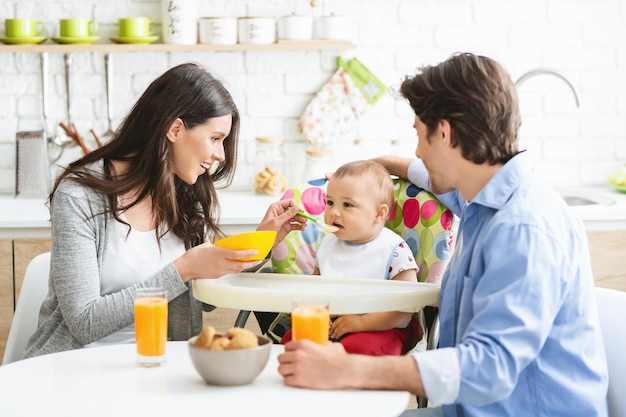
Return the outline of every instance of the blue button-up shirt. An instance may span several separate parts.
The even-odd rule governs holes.
[[[507,162],[476,196],[472,202],[466,202],[457,191],[438,196],[460,219],[455,251],[442,282],[439,316],[440,322],[440,349],[415,354],[427,395],[432,402],[443,405],[443,416],[519,416],[572,417],[607,416],[607,367],[597,313],[586,233],[581,221],[573,217],[561,197],[533,177],[527,155],[522,152]],[[421,161],[417,160],[410,165],[409,179],[417,185],[429,189],[428,177]]]

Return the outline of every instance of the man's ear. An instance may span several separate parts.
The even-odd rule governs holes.
[[[174,142],[179,138],[180,132],[184,127],[184,123],[183,122],[180,118],[176,118],[172,123],[167,131],[166,135],[169,141],[173,143]]]
[[[452,129],[450,124],[447,120],[443,119],[442,118],[439,122],[439,127],[441,136],[443,140],[443,144],[451,147],[452,141],[451,137],[451,133]]]

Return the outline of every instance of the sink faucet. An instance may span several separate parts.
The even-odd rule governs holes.
[[[573,93],[575,97],[577,107],[581,107],[581,103],[580,94],[578,90],[571,80],[564,75],[560,72],[556,70],[547,68],[536,68],[525,73],[521,76],[515,81],[515,85],[518,89],[525,81],[535,76],[543,74],[553,75],[559,78],[565,82],[569,87]]]

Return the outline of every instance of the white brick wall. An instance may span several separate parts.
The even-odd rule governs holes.
[[[553,185],[602,185],[607,175],[626,161],[626,2],[622,0],[325,0],[313,13],[334,11],[352,16],[356,22],[354,36],[357,50],[344,52],[346,59],[355,55],[388,85],[397,86],[405,74],[413,73],[420,65],[437,63],[458,50],[488,54],[503,63],[514,79],[535,67],[550,67],[559,70],[573,80],[582,95],[583,107],[577,108],[570,90],[556,77],[545,75],[531,79],[520,87],[520,102],[523,120],[521,142],[534,156],[539,171]],[[242,113],[242,162],[256,135],[283,134],[287,137],[294,181],[299,180],[298,170],[304,158],[303,139],[297,130],[297,120],[311,97],[334,72],[337,52],[293,51],[289,52],[224,52],[118,53],[114,55],[114,123],[119,123],[136,99],[150,82],[169,67],[187,61],[199,62],[223,79],[233,95]],[[0,194],[12,194],[14,189],[14,160],[15,134],[20,118],[38,115],[42,109],[38,53],[0,53]],[[58,19],[68,17],[91,17],[98,21],[101,40],[115,35],[117,18],[142,15],[161,21],[159,0],[1,0],[0,5],[0,22],[9,17],[31,17],[46,21],[49,36],[57,36]],[[71,117],[87,138],[90,127],[102,133],[106,130],[106,110],[103,53],[74,53],[71,80]],[[390,139],[399,139],[398,151],[411,156],[415,143],[410,107],[388,95],[362,117],[363,156],[391,151]],[[293,11],[310,12],[309,0],[198,0],[200,16],[221,15],[269,15],[277,17]],[[50,129],[66,119],[63,54],[50,54]],[[351,139],[338,146],[337,164],[351,156]],[[60,163],[67,163],[80,154],[76,148],[68,148]],[[247,178],[239,178],[238,184],[247,184]]]

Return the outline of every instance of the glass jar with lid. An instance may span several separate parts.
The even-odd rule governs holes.
[[[285,192],[287,188],[287,166],[286,159],[283,148],[284,136],[260,136],[256,138],[256,151],[254,165],[254,183],[253,188],[256,193],[264,194],[275,195]]]
[[[334,153],[332,149],[324,148],[308,148],[306,151],[306,156],[303,174],[303,180],[308,181],[316,179],[325,178],[326,173],[333,172],[335,168],[334,165]]]

